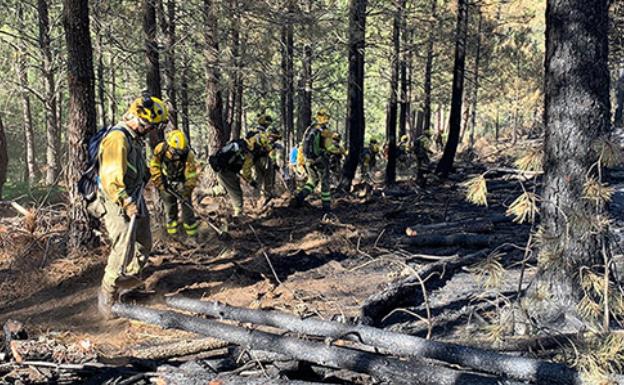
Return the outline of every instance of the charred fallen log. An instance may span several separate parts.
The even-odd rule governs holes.
[[[409,335],[397,333],[362,325],[352,325],[311,318],[303,319],[284,312],[255,310],[230,306],[220,303],[195,300],[179,296],[167,298],[167,304],[173,307],[218,318],[274,327],[301,334],[352,340],[383,349],[395,355],[423,357],[459,365],[491,374],[513,378],[518,380],[552,384],[572,384],[579,379],[576,372],[563,365],[521,357],[514,357],[487,350],[433,341]]]
[[[269,333],[234,326],[215,321],[188,316],[178,313],[158,310],[137,306],[122,304],[115,304],[112,311],[117,316],[138,320],[168,328],[175,328],[217,338],[253,349],[267,350],[287,355],[299,360],[334,368],[341,368],[369,374],[381,381],[386,381],[393,384],[454,385],[490,385],[501,384],[500,379],[473,374],[413,361],[405,361],[348,349],[329,346],[319,342],[305,341],[294,337],[273,335]],[[509,384],[519,384],[516,382],[505,382]]]
[[[424,234],[405,237],[401,240],[401,244],[416,247],[438,247],[457,246],[467,248],[479,248],[488,247],[494,244],[496,240],[496,237],[488,235],[484,235],[469,233],[458,233],[456,234],[445,235],[433,234]]]

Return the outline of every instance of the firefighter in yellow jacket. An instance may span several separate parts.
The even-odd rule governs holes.
[[[179,207],[181,205],[183,225],[186,234],[192,237],[196,236],[198,231],[198,222],[192,209],[192,194],[198,182],[198,165],[190,148],[188,139],[182,130],[173,130],[166,134],[165,141],[158,144],[155,148],[149,164],[150,168],[151,180],[158,189],[165,206],[166,224],[166,230],[169,235],[175,235],[178,231],[178,219]],[[186,202],[178,202],[176,194],[182,197]]]
[[[98,296],[98,309],[105,318],[112,318],[111,307],[117,299],[120,290],[130,282],[138,280],[138,276],[142,268],[147,261],[152,245],[149,215],[142,196],[145,183],[150,179],[145,157],[145,148],[142,137],[153,129],[161,129],[168,119],[168,111],[166,106],[160,99],[153,97],[143,97],[135,100],[124,115],[121,122],[108,131],[100,143],[98,152],[99,172],[99,181],[97,198],[104,223],[111,241],[111,248]],[[130,224],[135,217],[135,243],[131,245]],[[129,250],[134,252],[128,255]]]

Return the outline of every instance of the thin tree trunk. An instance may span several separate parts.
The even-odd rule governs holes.
[[[297,136],[295,141],[299,142],[301,141],[305,130],[311,123],[312,117],[312,92],[313,86],[312,71],[313,49],[313,45],[310,41],[306,40],[303,49],[302,68],[300,88],[300,103]],[[309,15],[312,11],[313,0],[307,0],[307,12]],[[306,25],[303,30],[306,35],[310,32],[310,27]]]
[[[286,22],[282,27],[282,60],[281,64],[282,78],[282,95],[281,99],[283,128],[285,143],[291,144],[291,137],[294,133],[294,61],[294,28],[291,18],[294,11],[294,4],[292,0],[288,1],[288,14]],[[284,146],[284,158],[286,158],[286,152],[290,145]]]
[[[483,13],[479,8],[478,13],[478,18],[477,39],[476,52],[474,72],[474,80],[472,98],[472,109],[470,129],[470,149],[473,150],[475,141],[474,137],[476,126],[478,100],[479,80],[480,82],[479,76],[481,49],[482,38],[481,36],[483,20]]]
[[[608,2],[600,0],[548,0],[546,19],[545,104],[545,133],[544,186],[541,213],[545,240],[540,249],[536,287],[548,292],[548,298],[539,302],[529,294],[527,299],[539,303],[530,308],[539,321],[556,319],[561,315],[577,316],[577,303],[587,294],[582,287],[582,276],[592,271],[603,276],[605,267],[602,252],[606,241],[604,232],[592,226],[591,221],[604,213],[604,207],[593,203],[585,197],[584,186],[589,177],[598,177],[596,165],[598,155],[593,148],[596,140],[609,131],[610,112],[608,54]]]
[[[42,65],[42,73],[45,86],[45,98],[44,102],[46,119],[46,161],[47,165],[46,180],[46,185],[51,185],[57,182],[57,178],[60,166],[59,153],[60,144],[58,138],[59,125],[57,119],[57,99],[56,86],[53,65],[53,59],[51,47],[50,31],[47,0],[37,0],[39,32],[38,40],[42,55],[43,60]]]
[[[176,70],[176,64],[175,60],[176,48],[175,44],[176,40],[176,0],[168,0],[166,10],[162,0],[158,0],[158,13],[162,31],[165,37],[165,42],[166,48],[164,56],[164,77],[166,88],[167,99],[171,107],[169,120],[172,122],[173,127],[178,128],[176,80],[175,78]]]
[[[365,69],[364,65],[365,53],[365,32],[367,0],[350,0],[349,7],[349,47],[348,51],[349,59],[348,85],[347,92],[348,98],[346,127],[349,137],[349,151],[344,166],[340,186],[344,191],[349,191],[357,168],[364,141],[365,127],[364,104],[364,80]]]
[[[69,101],[68,147],[69,151],[69,159],[66,176],[70,202],[68,215],[69,231],[69,239],[68,246],[70,251],[77,251],[79,247],[87,244],[94,240],[92,224],[86,211],[84,200],[80,198],[76,185],[81,173],[85,168],[87,160],[86,141],[96,130],[96,121],[93,58],[93,54],[89,30],[89,15],[88,0],[64,0],[63,17],[67,50]]]
[[[452,170],[455,156],[459,142],[459,138],[461,129],[461,120],[464,77],[465,56],[468,12],[466,0],[458,0],[458,13],[457,17],[455,59],[454,65],[453,84],[450,118],[449,120],[450,128],[443,155],[436,168],[436,172],[443,177],[447,177]]]
[[[231,119],[231,139],[240,139],[242,122],[243,83],[242,70],[241,43],[241,30],[239,4],[238,0],[233,1],[232,18],[232,52],[234,64],[233,67],[233,81],[231,91],[232,104]]]
[[[393,185],[396,181],[396,137],[397,115],[397,91],[399,72],[399,64],[401,33],[401,26],[403,15],[405,0],[395,0],[396,8],[394,19],[392,38],[393,46],[393,52],[391,61],[392,65],[390,87],[390,93],[387,112],[388,112],[386,124],[386,137],[388,145],[388,159],[385,178],[386,185]]]
[[[157,33],[156,10],[155,0],[143,0],[143,26],[145,54],[146,76],[146,84],[148,95],[161,98],[162,94],[158,45],[156,37]],[[160,142],[164,139],[164,133],[159,130],[152,130],[149,135],[149,144],[152,149]]]
[[[102,4],[102,0],[96,0],[94,7],[94,33],[95,37],[94,44],[96,59],[97,60],[96,67],[97,93],[97,114],[99,118],[99,123],[100,127],[104,127],[107,125],[105,95],[106,91],[106,87],[104,79],[104,65],[103,38],[101,10]]]
[[[206,70],[206,109],[208,116],[208,153],[212,154],[219,150],[228,140],[224,127],[223,116],[223,108],[220,84],[219,62],[218,27],[216,15],[216,5],[214,0],[203,0],[204,24],[204,35],[205,45],[204,54]]]
[[[624,127],[624,63],[619,70],[619,76],[616,85],[616,108],[614,116],[614,127],[619,128]]]
[[[110,79],[110,89],[109,102],[110,120],[111,124],[115,124],[117,116],[117,105],[116,90],[117,86],[116,81],[116,72],[114,64],[114,59],[112,56],[109,63]]]
[[[35,155],[34,128],[29,90],[28,63],[28,58],[25,53],[24,41],[20,41],[17,53],[16,66],[16,73],[20,89],[20,94],[22,103],[25,154],[25,172],[26,180],[30,186],[35,185],[37,178],[37,167]],[[25,30],[23,5],[18,5],[18,23],[20,31],[24,32]]]
[[[0,200],[3,196],[3,187],[6,181],[7,172],[8,168],[8,164],[9,160],[7,148],[7,142],[2,118],[0,115]]]
[[[408,49],[411,53],[412,47],[408,46],[411,42],[411,32],[407,33],[405,16],[401,21],[401,35],[402,33],[401,44],[403,53],[400,56],[400,97],[399,101],[400,105],[399,122],[399,137],[401,137],[407,133],[407,121],[409,109],[408,90]]]
[[[180,95],[181,99],[181,112],[182,128],[190,142],[191,138],[190,133],[189,108],[188,81],[188,76],[189,70],[188,63],[185,62],[184,66],[182,70],[181,79],[181,91]]]
[[[437,0],[431,0],[431,13],[432,21],[430,28],[427,44],[427,53],[425,66],[424,85],[424,94],[422,110],[424,115],[423,118],[423,134],[430,134],[431,122],[431,99],[432,81],[434,46],[435,37],[437,22]]]

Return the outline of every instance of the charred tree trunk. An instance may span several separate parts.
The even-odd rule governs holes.
[[[312,117],[312,93],[313,85],[312,72],[313,46],[310,41],[305,41],[303,49],[302,68],[299,93],[300,95],[300,100],[298,125],[296,141],[297,143],[301,141],[305,130],[311,123]],[[307,0],[307,12],[312,13],[312,0]],[[310,28],[307,26],[303,28],[306,35]]]
[[[386,131],[386,137],[388,145],[388,159],[385,176],[386,185],[393,185],[396,181],[396,137],[397,115],[397,98],[399,70],[400,44],[401,39],[400,36],[405,0],[397,0],[393,26],[392,40],[393,46],[393,52],[391,61],[392,65],[390,87],[390,93],[387,112]]]
[[[363,148],[365,129],[364,102],[364,85],[365,31],[367,0],[350,0],[349,7],[350,12],[349,21],[349,63],[348,86],[347,92],[348,98],[346,127],[349,137],[349,151],[344,165],[343,172],[340,184],[341,189],[349,191],[358,165],[361,152]]]
[[[216,6],[214,0],[203,0],[204,24],[204,35],[205,45],[204,54],[206,70],[206,109],[208,116],[208,153],[213,154],[227,142],[228,138],[225,131],[223,121],[223,109],[220,85],[218,30],[218,25],[216,15]]]
[[[88,0],[64,0],[63,19],[67,49],[69,104],[68,144],[69,159],[66,176],[70,202],[69,209],[69,239],[68,246],[70,250],[74,251],[93,240],[93,233],[84,201],[80,197],[76,187],[76,182],[85,168],[87,160],[86,141],[96,130],[95,93],[94,89],[93,54],[89,30],[89,15]]]
[[[589,177],[596,176],[596,164],[599,155],[593,150],[596,140],[608,132],[610,115],[608,56],[608,2],[597,0],[548,0],[546,26],[545,97],[545,144],[543,204],[541,213],[544,232],[547,240],[540,249],[539,267],[537,284],[549,293],[549,299],[538,302],[544,306],[533,307],[539,320],[552,319],[561,314],[576,314],[576,306],[584,295],[581,280],[584,269],[591,271],[599,266],[604,270],[603,259],[604,234],[592,227],[592,219],[604,212],[604,208],[594,204],[584,196],[584,186]]]
[[[281,63],[282,79],[282,94],[281,98],[283,130],[284,134],[284,142],[288,145],[284,146],[284,151],[286,152],[291,142],[291,136],[294,132],[294,66],[293,62],[294,58],[294,28],[291,20],[294,6],[293,1],[288,1],[288,15],[285,23],[282,27],[282,41],[281,45],[282,49],[282,59]],[[284,158],[287,158],[285,153]]]
[[[465,53],[466,46],[467,24],[468,17],[467,10],[468,6],[466,0],[458,0],[455,58],[454,64],[453,85],[451,104],[450,121],[450,127],[443,155],[436,168],[436,172],[443,177],[447,177],[452,170],[455,156],[459,142],[461,127],[462,104],[464,81]]]
[[[164,61],[164,74],[167,98],[171,107],[170,111],[169,120],[176,129],[178,126],[177,100],[176,81],[175,75],[176,73],[176,64],[175,60],[176,48],[176,0],[168,0],[166,8],[163,4],[164,0],[158,0],[158,13],[162,31],[165,37],[165,43],[166,47]]]
[[[616,85],[616,108],[614,118],[614,126],[618,128],[624,127],[624,63],[619,70],[619,76]]]
[[[46,185],[52,185],[56,183],[60,168],[60,161],[59,156],[60,146],[59,125],[57,119],[57,96],[52,52],[51,47],[50,29],[47,0],[38,0],[37,5],[38,14],[39,34],[38,39],[43,58],[42,67],[42,73],[45,85],[45,98],[44,102],[46,119],[46,161],[47,165],[46,180]]]
[[[2,199],[3,193],[3,187],[6,181],[8,167],[9,157],[8,159],[7,142],[2,118],[0,115],[0,199]]]
[[[146,74],[146,84],[147,92],[152,96],[162,98],[158,44],[156,37],[157,32],[156,11],[156,7],[155,0],[143,0],[143,25],[145,56]],[[164,139],[164,133],[159,130],[152,130],[149,135],[149,145],[153,150],[157,144]]]
[[[241,137],[242,121],[243,87],[242,51],[241,32],[241,17],[239,9],[240,5],[238,0],[233,2],[232,11],[232,45],[233,67],[232,81],[230,94],[231,100],[231,130],[230,139],[237,139]]]
[[[478,13],[478,20],[477,37],[476,52],[474,72],[474,77],[472,97],[471,103],[472,107],[470,129],[470,135],[469,139],[470,143],[470,149],[474,149],[474,137],[476,126],[477,111],[478,101],[479,79],[481,48],[482,39],[481,38],[483,19],[483,15],[481,10],[479,8]]]
[[[96,0],[94,6],[94,15],[93,19],[94,25],[94,33],[95,37],[94,44],[96,59],[95,73],[97,84],[97,89],[96,93],[97,99],[97,115],[99,118],[99,124],[102,128],[107,125],[105,95],[106,91],[106,87],[104,79],[104,65],[103,38],[101,10],[102,4],[102,0]]]
[[[400,62],[400,97],[399,101],[400,105],[399,122],[399,137],[401,137],[407,133],[407,122],[409,110],[408,87],[408,49],[410,53],[412,48],[407,46],[411,43],[411,31],[408,35],[406,27],[406,18],[402,18],[401,23],[401,31],[402,37],[401,42],[402,50]]]
[[[190,142],[191,138],[190,133],[189,108],[189,97],[188,92],[189,88],[188,84],[189,70],[188,63],[187,65],[186,60],[181,74],[181,87],[180,96],[182,129],[185,133]]]
[[[424,94],[422,110],[423,112],[423,134],[429,134],[430,132],[432,111],[431,106],[432,77],[433,65],[434,45],[437,21],[435,21],[437,17],[437,0],[431,0],[431,16],[434,21],[431,24],[427,44],[427,48],[424,79]]]

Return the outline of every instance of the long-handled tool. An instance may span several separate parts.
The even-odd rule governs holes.
[[[188,208],[198,217],[208,224],[212,229],[216,231],[219,236],[225,235],[226,233],[215,225],[209,220],[205,217],[197,212],[197,211],[186,198],[184,198],[181,194],[174,190],[167,187],[166,186],[165,190],[179,200]]]
[[[121,276],[126,276],[126,271],[127,267],[131,261],[135,254],[136,230],[136,222],[138,214],[135,214],[130,217],[130,221],[128,229],[126,235],[127,242],[127,246],[125,252],[123,263],[121,267]],[[144,210],[143,191],[146,184],[141,184],[133,196],[134,199],[140,212]]]

